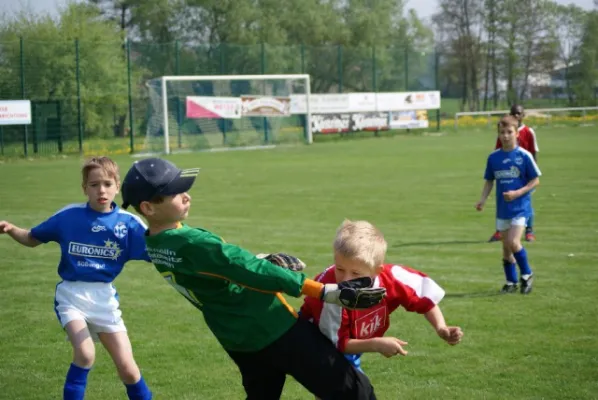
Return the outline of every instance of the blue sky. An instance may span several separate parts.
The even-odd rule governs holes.
[[[28,7],[37,12],[48,12],[55,13],[59,6],[63,5],[69,0],[0,0],[0,10],[14,11],[19,9],[24,6]],[[433,14],[438,0],[407,0],[407,8],[414,8],[421,17],[428,17]],[[591,9],[593,6],[593,0],[557,0],[557,3],[566,4],[574,4],[587,9]]]

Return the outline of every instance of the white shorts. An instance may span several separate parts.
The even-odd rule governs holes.
[[[496,219],[496,227],[497,231],[504,231],[508,230],[512,226],[523,226],[525,227],[527,223],[527,217],[516,217],[518,218],[506,219]]]
[[[82,320],[86,322],[94,341],[98,340],[97,333],[102,332],[114,333],[115,332],[126,332],[126,328],[121,317],[122,313],[119,307],[118,295],[112,283],[96,282],[62,281],[56,285],[55,300],[55,312],[63,328],[70,322],[74,320]]]

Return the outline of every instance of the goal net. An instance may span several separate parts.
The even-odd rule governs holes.
[[[311,116],[309,104],[310,82],[309,75],[242,75],[220,76],[166,76],[150,80],[146,84],[149,93],[149,104],[147,113],[143,151],[149,153],[171,153],[202,150],[268,146],[279,144],[302,143],[312,143]]]

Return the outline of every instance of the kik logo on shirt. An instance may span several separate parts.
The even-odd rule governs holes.
[[[356,319],[355,324],[355,329],[357,334],[357,338],[362,339],[374,337],[377,331],[385,326],[387,314],[385,305],[384,307],[379,307],[373,311],[372,311],[367,314]]]

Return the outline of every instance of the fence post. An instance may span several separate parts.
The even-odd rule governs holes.
[[[80,76],[80,57],[79,40],[75,38],[76,77],[77,104],[78,137],[79,152],[83,154],[83,129],[81,111],[81,99]]]
[[[376,47],[372,45],[372,78],[373,92],[377,92],[376,72]]]
[[[20,71],[21,95],[22,99],[26,100],[25,86],[25,82],[24,59],[24,42],[23,37],[20,37]],[[24,124],[24,156],[27,157],[28,155],[28,126]]]
[[[266,73],[266,60],[265,47],[265,43],[263,42],[261,42],[260,47],[261,50],[260,51],[261,56],[260,57],[261,69],[261,73],[262,75]]]
[[[404,81],[405,91],[409,91],[409,50],[408,46],[405,46],[404,53]]]
[[[439,67],[440,55],[438,51],[438,49],[434,50],[435,56],[435,84],[436,90],[440,91],[439,72]],[[440,132],[441,114],[441,110],[437,108],[436,113],[436,130]]]
[[[301,66],[301,73],[304,74],[305,72],[305,45],[302,43],[300,47]]]
[[[219,74],[221,75],[225,75],[225,54],[226,44],[224,43],[220,43],[219,46],[220,51],[219,52],[219,69],[220,67]],[[223,144],[225,146],[227,145],[228,141],[227,137],[227,133],[228,127],[227,128],[228,120],[226,119],[221,119],[222,126]]]
[[[224,43],[220,43],[219,46],[220,49],[219,66],[220,69],[219,72],[220,75],[224,75],[225,67],[225,52],[226,44]]]
[[[261,41],[261,73],[263,76],[266,72],[266,64],[265,43]],[[264,129],[264,139],[265,143],[269,143],[270,139],[269,134],[268,121],[267,117],[263,117]],[[264,79],[263,90],[263,95],[265,95],[266,82]]]
[[[342,67],[343,61],[342,46],[340,43],[337,48],[337,61],[338,65],[339,83],[338,91],[339,93],[343,93],[343,65]]]
[[[182,106],[181,101],[179,96],[176,97],[177,113],[177,143],[180,150],[182,147],[182,133],[181,129],[182,111]],[[175,75],[180,75],[180,43],[178,39],[175,42]]]
[[[131,59],[130,55],[131,51],[130,40],[126,37],[126,47],[127,69],[128,91],[128,97],[129,119],[129,128],[130,150],[130,154],[134,154],[134,120],[132,100],[132,90],[131,67]]]
[[[4,146],[3,133],[3,129],[1,125],[0,126],[0,155],[3,156],[4,154]]]

